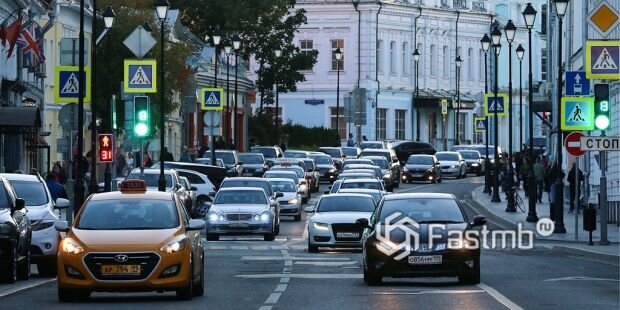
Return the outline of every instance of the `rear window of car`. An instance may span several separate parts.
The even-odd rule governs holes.
[[[459,156],[457,154],[447,153],[441,153],[435,155],[438,160],[443,161],[457,161],[459,160]]]
[[[13,186],[18,197],[23,198],[27,206],[38,206],[46,204],[49,202],[48,196],[44,184],[40,182],[24,181],[12,181],[11,183]]]
[[[266,158],[276,158],[276,152],[274,148],[254,148],[249,152],[254,153],[261,153]]]
[[[274,171],[270,171],[265,173],[265,178],[284,178],[291,179],[296,184],[298,183],[298,179],[296,176],[296,174],[282,173],[278,173]]]
[[[310,158],[315,160],[317,164],[324,165],[328,165],[333,164],[332,158],[329,156],[312,156],[311,154]]]
[[[368,151],[362,151],[361,156],[361,157],[368,156],[380,156],[386,158],[387,162],[391,162],[391,158],[389,152]]]
[[[288,171],[295,172],[298,178],[303,178],[305,174],[306,173],[302,170],[304,169],[296,169],[292,167],[288,168],[284,167],[274,167],[270,170],[273,171]]]
[[[379,142],[363,142],[360,144],[360,148],[363,149],[371,148],[376,149],[381,149],[383,148],[383,144]]]
[[[0,209],[5,208],[9,208],[8,196],[7,195],[5,185],[3,182],[0,182]]]
[[[377,182],[363,181],[353,181],[351,182],[343,182],[340,188],[342,189],[349,188],[356,188],[369,189],[380,190],[382,189],[380,184],[377,180]]]
[[[464,159],[479,159],[480,157],[479,153],[478,152],[464,151],[459,151],[459,152]]]
[[[322,197],[317,207],[317,212],[373,212],[375,208],[375,205],[372,197],[360,196],[330,196]]]
[[[306,153],[305,152],[293,151],[285,151],[284,153],[284,157],[291,158],[304,158],[306,157]]]
[[[342,148],[343,153],[347,156],[357,156],[357,149],[355,148]]]
[[[263,156],[256,154],[239,154],[238,157],[240,161],[244,164],[264,164]]]
[[[261,188],[266,191],[267,195],[271,195],[271,188],[270,183],[265,180],[257,181],[241,180],[227,179],[221,184],[221,188],[240,187],[254,187]]]
[[[328,148],[324,148],[326,149],[320,149],[320,151],[329,155],[333,158],[340,158],[341,156],[341,151],[338,149]]]

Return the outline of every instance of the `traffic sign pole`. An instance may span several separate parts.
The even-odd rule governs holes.
[[[607,192],[607,179],[606,175],[607,165],[607,151],[600,151],[600,165],[601,169],[600,186],[599,205],[600,211],[601,233],[599,245],[609,245],[607,229],[607,217],[608,213]],[[601,135],[604,136],[604,133]]]

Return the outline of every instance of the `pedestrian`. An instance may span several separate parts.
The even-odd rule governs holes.
[[[132,170],[133,170],[135,163],[134,156],[133,152],[127,152],[126,162],[127,170],[128,172]]]
[[[61,164],[60,162],[56,162],[53,167],[52,170],[57,182],[60,184],[65,184],[66,180],[66,175],[64,169]]]
[[[575,201],[576,197],[580,197],[580,191],[581,185],[584,181],[584,176],[582,171],[573,163],[571,169],[568,174],[568,178],[570,193],[570,208],[569,213],[573,213],[575,206]],[[579,179],[579,184],[577,184],[575,178],[578,172]],[[579,212],[579,210],[576,211]]]
[[[116,159],[117,164],[116,167],[116,172],[118,176],[123,176],[126,174],[127,168],[127,161],[122,153],[123,152],[117,152]]]
[[[523,157],[522,162],[522,164],[520,168],[519,173],[523,181],[524,187],[523,185],[525,196],[527,197],[529,193],[528,192],[529,188],[528,187],[528,181],[529,183],[528,177],[531,163],[529,157]]]
[[[182,154],[180,158],[180,161],[183,162],[192,162],[188,149],[185,145],[182,150]]]
[[[364,135],[362,135],[362,140],[364,141],[368,141],[368,138]]]
[[[536,195],[538,203],[542,203],[542,195],[544,187],[545,171],[544,167],[541,162],[541,158],[536,158],[536,162],[533,166],[534,174],[536,185]]]
[[[355,145],[355,143],[353,139],[353,134],[351,133],[349,133],[349,136],[347,142],[347,147],[354,147]]]
[[[205,154],[206,151],[210,149],[209,148],[208,145],[204,144],[200,147],[200,148],[198,152],[198,156],[199,158],[203,158]]]
[[[68,196],[65,190],[64,186],[57,181],[56,174],[52,171],[51,171],[47,174],[46,179],[46,184],[52,198],[54,202],[59,198],[63,198],[67,199],[69,197]]]
[[[284,140],[282,139],[281,138],[279,146],[283,152],[285,152],[287,148],[287,146]]]
[[[224,149],[226,148],[226,144],[222,136],[218,136],[216,139],[215,144],[215,149]]]
[[[228,147],[228,149],[232,150],[236,150],[236,144],[235,146],[234,141],[231,137],[229,140]]]
[[[516,174],[515,172],[516,180],[516,184],[515,186],[517,190],[519,188],[521,183],[520,170],[522,163],[522,156],[521,152],[517,152],[515,153],[514,162],[515,168]]]

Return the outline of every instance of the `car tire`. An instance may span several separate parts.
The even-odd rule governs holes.
[[[440,176],[437,180],[437,183],[442,183],[442,179]]]
[[[312,244],[311,245],[310,238],[309,236],[308,239],[308,253],[318,253],[319,251],[319,247]]]
[[[29,248],[26,254],[26,257],[23,258],[21,262],[18,263],[18,267],[17,274],[19,280],[26,280],[30,279],[31,271],[30,273],[31,267],[30,261],[31,259],[30,250]]]
[[[279,235],[280,231],[280,225],[279,223],[275,226],[274,233],[276,236]]]
[[[393,183],[392,188],[399,188],[400,184],[400,181],[395,181],[397,182]]]
[[[204,253],[201,262],[201,270],[199,282],[197,285],[194,285],[193,292],[193,296],[197,297],[199,296],[203,296],[205,291],[204,276],[205,271],[204,270]]]
[[[5,264],[0,265],[0,281],[3,283],[7,283],[11,284],[16,282],[17,280],[18,261],[17,254],[17,245],[12,250],[12,254]]]
[[[55,259],[50,259],[50,260],[38,263],[37,268],[39,276],[44,277],[55,277],[57,274],[57,268]]]
[[[474,267],[472,271],[464,273],[458,276],[459,283],[463,284],[467,284],[471,285],[478,284],[481,282],[480,277],[480,259],[479,258],[475,260],[474,261]]]
[[[295,215],[294,217],[294,221],[298,222],[301,221],[301,214],[299,215]]]
[[[264,235],[264,241],[274,241],[275,239],[275,235],[276,237],[275,231],[271,233],[269,233]]]
[[[190,271],[190,275],[189,277],[187,286],[180,288],[176,290],[176,296],[178,300],[190,300],[193,296],[193,266],[191,266]]]
[[[219,235],[217,234],[207,233],[206,236],[207,241],[219,241]]]
[[[364,282],[371,286],[373,286],[378,285],[382,283],[382,275],[374,270],[369,269],[367,265],[364,262],[363,271],[363,276]]]

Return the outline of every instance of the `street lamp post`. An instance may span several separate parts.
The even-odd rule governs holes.
[[[111,6],[108,6],[102,15],[104,20],[104,25],[106,29],[110,29],[113,25],[115,18],[115,14]],[[111,192],[112,178],[111,167],[110,163],[106,163],[104,175],[104,192]],[[107,125],[106,125],[108,133],[113,133],[113,129],[112,110],[110,106],[106,110]],[[93,53],[94,55],[94,48]]]
[[[279,133],[279,86],[277,80],[278,72],[276,72],[275,77],[275,85],[276,89],[275,100],[276,104],[275,113],[275,145],[279,145],[280,138]],[[282,49],[278,46],[274,51],[275,57],[280,58],[282,54]]]
[[[343,54],[339,47],[336,47],[338,48],[334,51],[334,55],[336,59],[337,69],[337,81],[336,102],[336,127],[338,139],[338,142],[340,142],[341,136],[340,138],[339,121],[339,106],[340,108],[339,99],[340,75],[340,63],[343,56]]]
[[[516,209],[514,205],[515,196],[515,191],[512,189],[514,185],[513,151],[513,127],[512,104],[512,45],[517,29],[512,20],[508,20],[508,21],[504,28],[508,44],[509,64],[509,86],[508,109],[509,130],[508,153],[508,180],[507,184],[508,188],[507,195],[507,206],[505,210],[507,212],[516,212]]]
[[[214,88],[217,88],[218,76],[218,62],[219,56],[218,49],[221,39],[221,34],[218,27],[212,34],[212,40],[215,50],[214,56],[215,58],[214,82]],[[216,167],[215,142],[215,136],[214,132],[215,132],[214,128],[211,128],[211,134],[210,138],[211,144],[211,165]]]
[[[83,133],[84,121],[84,104],[85,84],[80,82],[78,85],[78,90],[79,94],[78,99],[78,135],[77,156],[72,159],[76,161],[77,175],[75,179],[74,190],[74,216],[79,212],[84,199],[83,168],[84,169],[82,158],[83,156],[83,141],[84,137]],[[84,26],[85,5],[85,1],[80,1],[79,25],[79,52],[78,61],[79,71],[78,75],[79,81],[84,81],[85,77],[84,66],[85,68],[84,57],[84,45],[85,41]]]
[[[489,122],[489,117],[485,116],[486,123],[485,134],[486,135],[485,142],[485,167],[485,184],[484,188],[483,193],[491,194],[490,179],[490,173],[489,169],[490,165],[489,154],[489,130],[488,126]],[[485,85],[484,94],[486,95],[488,92],[488,66],[487,59],[489,48],[490,48],[491,40],[487,34],[484,34],[483,38],[480,40],[481,44],[484,54],[484,59],[485,63],[484,67]],[[486,116],[486,110],[485,113]]]
[[[563,206],[564,200],[564,194],[563,196],[564,186],[562,168],[563,142],[563,133],[561,129],[561,117],[556,117],[557,121],[557,144],[556,148],[557,154],[557,166],[558,170],[556,174],[557,178],[557,197],[555,201],[555,207],[556,211],[554,233],[566,233],[563,219],[564,217],[564,210]],[[562,36],[563,18],[567,10],[569,0],[555,0],[554,2],[556,11],[558,18],[558,52],[557,56],[558,62],[557,85],[556,83],[557,91],[557,113],[559,114],[561,110],[562,86]],[[578,193],[579,184],[575,186]],[[530,221],[530,217],[528,214],[528,222]],[[602,223],[602,225],[606,225],[606,223]]]
[[[421,54],[419,52],[417,48],[416,48],[413,54],[415,69],[415,98],[414,103],[415,101],[416,123],[416,140],[420,142],[420,118],[418,98],[419,98],[419,78],[418,67]]]
[[[454,130],[455,138],[455,145],[460,145],[459,126],[460,104],[460,80],[462,61],[460,55],[457,55],[455,61],[457,69],[457,79],[456,83],[457,101],[457,107],[455,117],[455,126]]]
[[[230,141],[230,133],[229,131],[231,122],[230,103],[230,59],[232,52],[232,46],[230,41],[226,40],[224,44],[224,51],[226,55],[226,61],[227,59],[226,68],[226,104],[225,123],[223,135],[224,137],[224,142],[227,143]]]
[[[529,72],[528,76],[529,84],[529,113],[528,117],[529,125],[529,157],[531,161],[534,159],[533,142],[533,90],[532,61],[533,57],[532,50],[532,31],[537,12],[529,2],[522,13],[524,17],[526,26],[528,29],[528,37],[529,49],[528,53],[529,57]],[[533,171],[533,162],[532,162],[529,169],[528,178],[528,215],[526,219],[529,222],[537,222],[538,218],[536,214],[536,195],[535,193],[536,189]]]
[[[235,56],[235,73],[234,96],[233,118],[234,130],[234,135],[233,140],[236,150],[240,150],[238,138],[238,129],[239,125],[237,119],[237,106],[238,97],[237,99],[238,91],[238,54],[241,47],[241,40],[239,36],[235,34],[232,39]]]
[[[158,181],[158,190],[163,192],[166,188],[166,182],[164,172],[164,146],[165,142],[164,140],[165,136],[164,105],[165,98],[164,89],[165,72],[164,69],[164,46],[165,36],[164,30],[167,13],[170,6],[168,0],[156,0],[155,4],[157,15],[160,21],[160,35],[161,39],[160,44],[160,51],[161,55],[160,66],[160,123],[159,125],[160,129],[160,173]]]
[[[491,201],[494,202],[501,202],[499,194],[499,154],[498,150],[499,138],[499,129],[498,123],[499,123],[497,107],[497,103],[493,104],[494,118],[494,164],[493,187],[493,191]],[[494,92],[494,98],[498,98],[498,60],[501,49],[500,38],[501,40],[501,32],[496,26],[491,34],[491,36],[495,53]]]
[[[519,60],[519,150],[522,150],[523,144],[523,114],[522,85],[522,62],[524,55],[525,50],[520,43],[516,50],[516,53]]]
[[[97,114],[95,109],[95,105],[97,97],[97,87],[94,87],[91,99],[91,143],[90,158],[91,162],[90,169],[90,176],[89,193],[96,193],[98,189],[97,174],[97,128],[96,124]],[[91,68],[92,72],[91,77],[91,85],[96,85],[96,40],[91,39],[90,43],[91,47]],[[93,9],[93,16],[91,25],[92,39],[97,37],[96,25],[97,17],[96,19],[97,4],[97,0],[92,0]]]

